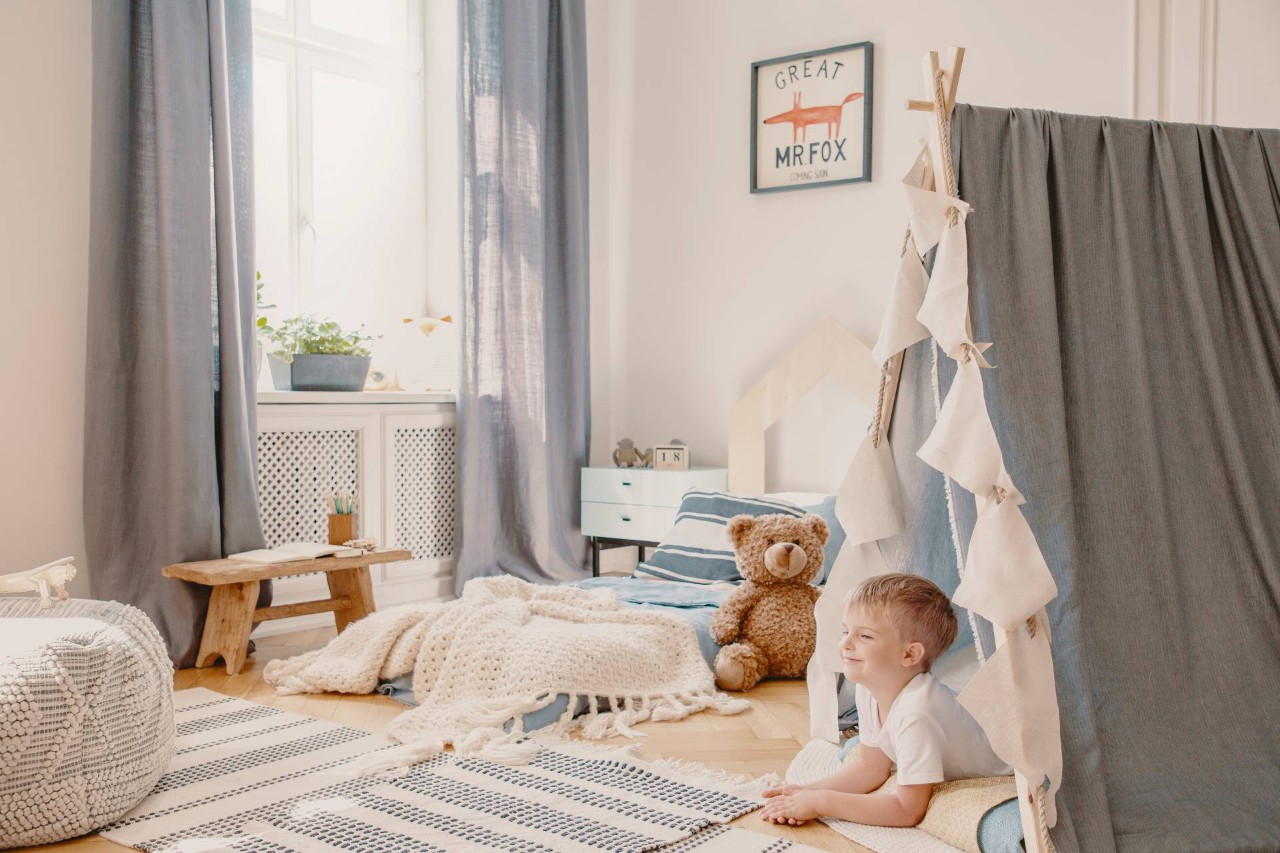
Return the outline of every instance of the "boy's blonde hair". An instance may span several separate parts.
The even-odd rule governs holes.
[[[921,576],[902,573],[894,573],[876,576],[862,582],[850,595],[847,608],[858,607],[887,614],[905,642],[919,642],[924,646],[923,671],[929,671],[933,662],[950,648],[956,637],[958,628],[957,620],[950,600],[936,584]]]

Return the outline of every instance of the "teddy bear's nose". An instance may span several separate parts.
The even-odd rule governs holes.
[[[789,554],[792,550],[796,547],[794,543],[783,543],[784,551]]]

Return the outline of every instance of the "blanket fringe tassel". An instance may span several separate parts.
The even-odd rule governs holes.
[[[421,762],[434,755],[444,752],[445,744],[439,740],[423,740],[376,752],[349,762],[346,766],[358,776],[368,776],[380,774],[392,776],[402,775],[413,765]]]
[[[382,751],[351,765],[361,775],[402,772],[406,768],[444,750],[446,745],[452,745],[456,754],[477,757],[500,764],[521,765],[529,763],[543,748],[524,731],[524,715],[545,709],[556,700],[557,694],[511,700],[494,700],[472,704],[459,715],[454,726],[437,728],[415,725],[393,726],[392,736],[404,744],[398,748]],[[709,709],[728,715],[740,713],[751,707],[749,701],[711,691],[707,692],[670,694],[657,697],[583,697],[570,693],[566,711],[556,723],[544,730],[549,735],[563,737],[576,730],[583,739],[597,740],[620,736],[635,738],[645,736],[631,726],[646,720],[662,721],[683,719],[694,713]],[[588,713],[579,717],[573,716],[585,700]],[[407,712],[400,720],[409,724],[414,718],[414,712]],[[510,721],[510,731],[503,728]]]
[[[554,728],[557,733],[566,733],[578,729],[584,739],[597,740],[618,736],[641,737],[645,735],[631,727],[646,720],[660,721],[679,720],[701,711],[711,709],[725,715],[741,713],[751,707],[748,700],[734,698],[721,693],[694,693],[669,694],[654,698],[640,697],[608,697],[609,711],[600,711],[596,697],[589,697],[589,713],[583,718],[572,718],[567,711]],[[576,696],[570,696],[570,710],[576,706]]]
[[[321,655],[324,649],[317,649],[286,659],[276,659],[266,663],[263,678],[266,683],[275,685],[277,694],[287,695],[322,692],[300,675],[311,662]]]

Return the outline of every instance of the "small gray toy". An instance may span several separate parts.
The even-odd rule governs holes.
[[[650,466],[653,451],[641,451],[634,447],[634,442],[629,438],[623,438],[618,442],[618,446],[612,453],[612,458],[616,467],[640,468]]]

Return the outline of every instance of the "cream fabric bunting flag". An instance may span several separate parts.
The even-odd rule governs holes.
[[[822,740],[835,744],[840,743],[839,720],[839,672],[825,668],[816,652],[809,662],[806,672],[807,689],[809,694],[810,738]]]
[[[946,229],[942,236],[936,255],[932,274],[917,317],[918,322],[927,328],[946,354],[954,360],[963,361],[970,357],[976,358],[981,366],[990,367],[981,354],[990,344],[974,344],[968,328],[968,306],[969,296],[967,250],[967,227],[962,216],[955,225]]]
[[[949,212],[953,207],[960,212],[961,218],[973,210],[967,203],[957,198],[942,193],[910,186],[904,186],[907,202],[910,227],[918,251],[922,257],[937,244],[950,224],[949,219]]]
[[[957,373],[932,431],[917,455],[929,465],[950,477],[974,495],[986,496],[997,488],[1003,491],[1004,498],[1019,504],[1024,502],[1004,466],[1002,455],[986,406],[979,363],[972,359],[957,365]]]
[[[1057,587],[1020,507],[1010,500],[999,501],[979,496],[976,524],[971,538],[964,576],[953,597],[955,603],[978,614],[993,624],[1013,631],[1057,596]]]
[[[873,542],[858,544],[846,538],[815,606],[816,638],[815,652],[810,660],[807,677],[810,703],[811,736],[835,743],[839,743],[837,685],[837,676],[843,665],[838,651],[845,605],[852,589],[867,578],[890,571],[877,544]]]
[[[846,543],[865,543],[900,534],[905,528],[899,480],[888,437],[882,437],[877,448],[874,444],[872,435],[868,434],[863,439],[838,490],[835,512],[846,534]]]
[[[919,138],[918,143],[920,150],[910,169],[903,178],[902,182],[905,186],[913,188],[922,188],[926,182],[932,180],[932,170],[929,161],[929,152],[928,143],[925,138]]]
[[[1038,629],[1032,638],[1025,627],[1009,634],[1006,642],[989,658],[959,695],[958,700],[974,717],[987,735],[995,753],[1025,777],[1030,785],[1041,784],[1047,776],[1050,784],[1044,796],[1044,816],[1048,827],[1056,824],[1055,796],[1062,777],[1062,760],[1059,714],[1046,614],[1042,609],[1036,616]]]
[[[929,330],[918,321],[917,316],[924,302],[929,281],[913,239],[908,237],[906,249],[901,259],[897,276],[872,354],[875,364],[879,367],[897,353],[929,337]]]

